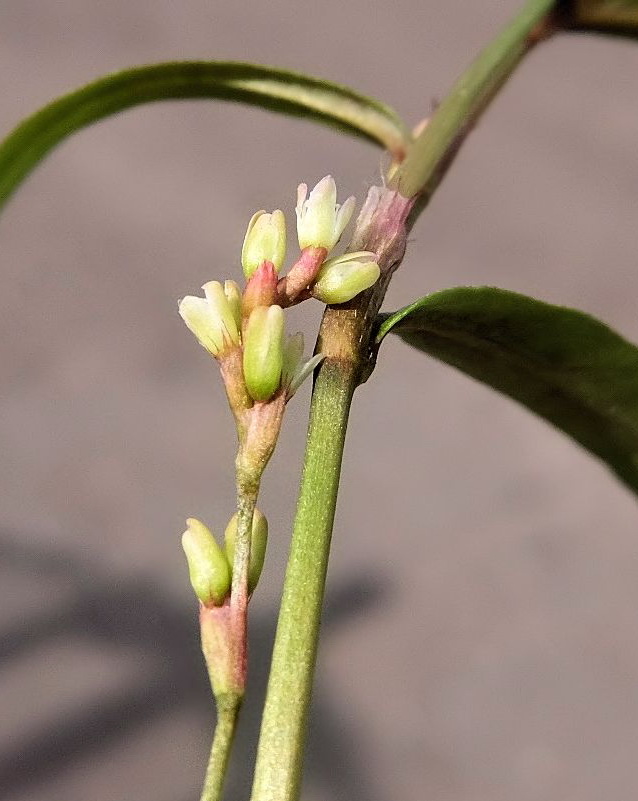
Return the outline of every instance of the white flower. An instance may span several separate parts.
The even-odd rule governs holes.
[[[325,248],[328,252],[332,250],[339,240],[352,215],[355,203],[355,197],[349,197],[341,206],[336,203],[337,195],[336,185],[332,176],[326,176],[315,186],[308,197],[308,186],[303,183],[298,186],[296,211],[299,246],[302,250],[308,247]]]
[[[223,356],[226,349],[239,345],[241,340],[240,334],[241,312],[238,302],[239,290],[234,281],[226,281],[224,288],[219,281],[210,281],[203,286],[205,297],[186,296],[179,304],[179,312],[187,326],[205,349],[215,357]]]

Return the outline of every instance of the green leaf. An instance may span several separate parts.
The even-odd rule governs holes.
[[[548,304],[516,293],[489,287],[459,287],[434,293],[393,314],[384,316],[376,338],[378,343],[391,331],[409,344],[449,364],[518,401],[562,430],[606,462],[625,483],[638,493],[638,349],[602,323],[581,311]]]
[[[50,150],[72,133],[92,123],[133,106],[161,100],[208,98],[246,103],[289,115],[306,117],[329,125],[347,133],[361,136],[387,149],[399,160],[404,154],[410,137],[403,123],[391,109],[346,87],[290,71],[255,65],[231,62],[173,62],[134,68],[106,76],[56,100],[22,122],[0,145],[0,208],[25,177]]]

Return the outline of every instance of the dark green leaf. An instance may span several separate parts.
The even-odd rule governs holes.
[[[174,62],[130,69],[104,77],[56,100],[22,122],[0,145],[0,208],[34,166],[56,145],[72,133],[92,123],[128,108],[153,101],[191,98],[209,98],[246,103],[289,115],[301,116],[330,125],[350,134],[359,135],[385,148],[398,158],[404,154],[409,137],[402,122],[391,109],[346,87],[285,70],[233,62]]]
[[[395,313],[384,317],[377,336],[378,343],[391,331],[413,346],[451,365],[520,402],[568,434],[607,463],[627,485],[638,492],[638,349],[599,321],[580,311],[548,304],[516,293],[489,287],[460,287],[434,293]]]

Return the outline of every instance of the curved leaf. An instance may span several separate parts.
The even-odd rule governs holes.
[[[393,314],[384,316],[376,338],[378,343],[390,332],[396,333],[409,344],[449,364],[518,401],[562,430],[606,462],[625,483],[638,493],[638,349],[602,323],[580,311],[548,304],[516,293],[489,287],[460,287],[434,293]]]
[[[48,152],[70,134],[96,121],[136,105],[160,100],[210,98],[247,103],[285,114],[306,117],[330,125],[348,133],[361,136],[387,149],[399,159],[403,156],[409,136],[402,122],[391,109],[346,87],[286,70],[234,62],[173,62],[130,69],[106,76],[56,100],[22,122],[0,145],[0,208],[23,179]]]

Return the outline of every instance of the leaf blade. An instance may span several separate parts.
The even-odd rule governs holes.
[[[516,293],[489,287],[460,287],[434,293],[384,319],[377,334],[378,343],[391,331],[410,344],[518,401],[564,432],[607,463],[622,481],[638,493],[638,349],[601,322],[583,312],[549,304]]]
[[[386,148],[399,159],[405,151],[410,136],[394,111],[380,102],[366,97],[349,88],[291,71],[237,62],[214,62],[171,62],[133,68],[108,75],[60,97],[20,123],[0,145],[0,208],[40,160],[66,137],[78,130],[108,116],[141,104],[163,100],[207,98],[246,103],[289,115],[306,117],[332,126],[347,133],[360,136]]]

